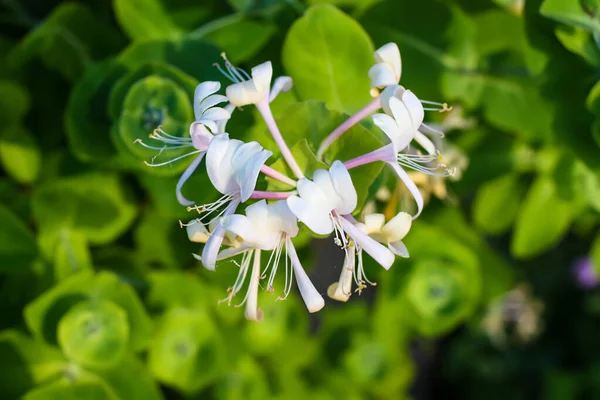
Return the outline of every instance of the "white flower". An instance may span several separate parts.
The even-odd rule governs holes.
[[[407,258],[409,256],[408,251],[402,241],[410,229],[412,222],[412,218],[408,213],[401,212],[385,224],[385,216],[382,214],[366,214],[364,223],[355,223],[354,226],[369,237],[379,242],[387,244],[390,251],[399,256]],[[357,243],[351,243],[349,251],[347,251],[343,267],[338,281],[329,286],[327,293],[329,297],[335,300],[346,302],[350,297],[352,293],[352,280],[357,286],[357,290],[360,294],[367,284],[376,285],[366,277],[364,269],[362,254],[363,248],[360,243],[365,243],[364,239]]]
[[[221,221],[223,227],[234,236],[241,238],[242,245],[238,247],[224,250],[219,253],[218,259],[230,257],[237,254],[244,253],[238,277],[225,300],[230,304],[232,299],[243,287],[250,261],[251,253],[255,258],[255,265],[261,251],[273,251],[263,272],[259,273],[258,268],[254,266],[250,279],[246,296],[240,305],[246,303],[246,319],[258,320],[262,313],[258,307],[257,300],[258,283],[261,276],[266,278],[268,272],[269,277],[266,289],[273,292],[273,284],[280,262],[282,254],[286,254],[290,262],[285,262],[286,272],[286,278],[282,295],[277,300],[288,298],[292,285],[292,276],[295,276],[299,290],[309,312],[319,311],[324,305],[324,300],[312,283],[305,272],[301,264],[291,240],[299,231],[296,218],[289,209],[285,201],[278,201],[268,205],[264,199],[247,207],[244,215],[231,215],[223,217]]]
[[[388,43],[376,50],[374,56],[376,64],[370,68],[368,74],[371,81],[371,89],[385,87],[389,85],[397,84],[400,80],[402,71],[402,67],[400,53],[398,46],[394,43]]]
[[[225,62],[225,70],[218,66],[219,70],[230,80],[234,83],[226,88],[226,95],[232,105],[239,107],[250,104],[256,104],[262,102],[270,102],[274,100],[280,92],[284,92],[290,90],[292,86],[292,79],[287,76],[283,76],[276,79],[271,90],[271,83],[273,71],[271,62],[267,61],[257,66],[253,67],[250,74],[243,70],[232,65],[223,54]]]
[[[235,139],[229,139],[227,132],[214,136],[208,148],[206,158],[206,166],[209,178],[214,187],[223,195],[220,199],[212,203],[194,207],[199,213],[205,213],[201,220],[218,211],[216,218],[225,215],[233,214],[240,202],[244,202],[248,200],[254,190],[259,173],[266,160],[271,156],[272,152],[265,150],[256,142],[245,143]],[[218,251],[226,234],[221,224],[218,224],[204,248],[202,255],[202,262],[207,269],[214,270]]]
[[[196,87],[194,95],[194,112],[196,121],[192,125],[191,130],[194,125],[200,124],[206,126],[214,134],[224,133],[225,124],[231,117],[231,113],[234,108],[230,103],[224,107],[216,107],[216,105],[229,101],[225,95],[214,94],[220,90],[221,84],[216,81],[207,81],[201,83]]]
[[[359,245],[380,264],[387,269],[393,264],[394,256],[390,251],[363,233],[351,223],[349,214],[353,212],[357,205],[357,194],[350,176],[344,164],[339,161],[333,161],[329,171],[321,169],[316,171],[313,175],[313,182],[305,178],[298,181],[297,188],[299,196],[290,196],[287,200],[287,204],[296,217],[315,233],[323,235],[336,232],[336,243],[345,249],[351,247],[347,235]]]

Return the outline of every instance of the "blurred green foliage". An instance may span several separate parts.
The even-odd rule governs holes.
[[[600,5],[597,1],[559,0],[398,1],[388,0],[172,0],[55,1],[3,0],[0,37],[0,329],[0,397],[4,399],[267,399],[406,398],[422,363],[411,345],[442,360],[433,386],[452,389],[461,398],[533,398],[564,399],[600,396],[598,341],[588,338],[599,326],[600,300],[598,293],[580,294],[568,277],[573,258],[588,254],[600,269],[600,46]],[[241,310],[217,305],[235,273],[234,263],[223,263],[215,274],[201,269],[190,253],[197,251],[176,221],[191,217],[173,196],[176,178],[191,161],[187,158],[162,168],[145,167],[143,159],[160,163],[182,154],[171,151],[158,154],[133,143],[161,124],[173,135],[185,136],[192,119],[193,90],[201,80],[225,80],[213,65],[224,50],[232,61],[247,68],[270,59],[277,74],[291,75],[295,88],[272,103],[277,122],[303,168],[313,170],[320,167],[314,154],[321,140],[348,116],[370,101],[368,72],[374,49],[392,40],[400,46],[403,65],[402,84],[424,99],[449,101],[456,109],[455,123],[433,116],[450,129],[449,140],[465,153],[470,162],[460,181],[446,183],[455,202],[432,200],[405,240],[412,258],[399,260],[387,273],[367,264],[379,284],[364,301],[355,296],[341,308],[329,301],[322,313],[310,317],[295,297],[283,302],[263,301],[265,320],[259,324],[244,322]],[[479,327],[487,309],[519,281],[527,281],[544,303],[547,330],[535,344],[499,349]],[[380,135],[369,123],[356,126],[325,153],[325,160],[347,159],[378,147]],[[274,152],[273,168],[285,169],[263,124],[249,106],[230,121],[228,131],[239,140],[256,140]],[[363,205],[388,181],[379,165],[351,170]],[[204,174],[196,174],[184,188],[184,195],[201,203],[216,197]],[[300,254],[306,267],[316,264],[307,234]],[[318,269],[311,275],[323,292],[328,285]],[[261,179],[258,186],[276,188],[276,183]],[[439,347],[437,338],[456,332]],[[536,376],[525,381],[522,375],[534,371]]]

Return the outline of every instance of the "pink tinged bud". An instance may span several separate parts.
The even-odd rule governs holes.
[[[312,313],[319,311],[324,307],[325,303],[323,298],[319,293],[304,270],[297,255],[296,251],[291,240],[288,239],[287,246],[288,255],[292,264],[298,287],[302,298],[309,312]]]

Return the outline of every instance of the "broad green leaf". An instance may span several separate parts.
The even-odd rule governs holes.
[[[150,273],[147,277],[149,281],[149,289],[145,301],[150,309],[162,312],[172,308],[183,308],[191,310],[200,310],[205,309],[210,302],[206,295],[207,291],[205,285],[200,282],[197,275],[187,272],[162,272],[159,271]]]
[[[559,197],[558,190],[555,183],[549,177],[539,176],[530,188],[519,211],[511,244],[511,251],[516,258],[531,258],[543,252],[556,243],[567,232],[573,217],[573,203]]]
[[[199,390],[215,380],[220,374],[224,349],[217,338],[219,334],[209,316],[202,312],[182,309],[173,309],[160,318],[156,327],[149,350],[148,359],[149,368],[155,378],[164,384],[171,386],[188,393]]]
[[[515,219],[525,190],[525,186],[518,175],[510,174],[490,181],[483,184],[478,191],[473,206],[473,217],[476,225],[486,233],[494,235],[501,234],[507,231],[511,226]]]
[[[29,392],[22,397],[23,400],[109,400],[120,400],[112,390],[103,382],[95,380],[85,381],[72,383],[62,382],[39,387]]]
[[[115,15],[121,27],[131,39],[136,40],[177,37],[183,34],[180,28],[172,21],[159,0],[113,0]]]
[[[145,365],[134,356],[127,356],[115,367],[107,370],[95,371],[93,372],[104,381],[120,399],[135,400],[159,400],[164,398],[157,384],[153,379]]]
[[[16,67],[21,67],[35,57],[39,57],[48,68],[56,71],[69,81],[75,81],[92,62],[99,61],[108,56],[113,54],[125,44],[121,35],[111,26],[95,16],[87,7],[79,3],[67,2],[55,8],[52,13],[17,46],[13,49],[8,60]]]
[[[36,139],[27,129],[20,125],[13,125],[4,131],[0,136],[0,161],[5,171],[15,180],[20,183],[27,184],[33,183],[38,177],[42,161],[42,157],[41,150]]]
[[[9,127],[22,120],[30,107],[30,99],[28,91],[22,86],[15,82],[4,80],[0,80],[0,91],[2,95],[0,98],[0,125],[2,128],[0,132]]]
[[[317,169],[328,169],[327,165],[317,159],[316,155],[311,150],[306,139],[301,139],[290,149],[294,157],[305,176],[311,177]],[[275,163],[271,164],[270,167],[290,177],[295,176],[283,157],[278,159]],[[280,191],[292,190],[293,188],[286,184],[267,177],[269,184],[267,190]]]
[[[60,231],[65,228],[84,233],[87,237],[91,244],[104,244],[112,241],[122,234],[133,221],[137,212],[130,200],[130,196],[116,175],[104,173],[90,173],[71,178],[49,182],[35,191],[32,202],[33,213],[43,235],[54,237]]]
[[[10,272],[17,273],[27,270],[31,267],[32,262],[36,259],[38,252],[34,237],[25,224],[8,209],[0,204],[0,271],[8,273]]]
[[[129,327],[125,311],[110,301],[84,301],[71,308],[60,320],[58,326],[58,342],[66,357],[80,365],[91,368],[105,369],[115,366],[125,354],[129,337]]]
[[[267,382],[266,372],[257,361],[246,355],[239,360],[235,365],[231,366],[226,375],[224,376],[216,383],[215,388],[216,397],[223,400],[234,400],[242,398],[250,400],[259,400],[273,397]]]
[[[570,27],[559,26],[556,30],[556,36],[566,49],[581,56],[590,64],[594,66],[600,65],[600,51],[591,33],[588,32],[583,29]]]
[[[294,79],[294,88],[301,100],[316,99],[325,101],[330,108],[350,113],[355,112],[366,105],[370,100],[369,92],[370,84],[367,72],[373,64],[373,45],[367,34],[357,22],[330,4],[310,7],[304,15],[293,24],[288,33],[283,48],[283,62],[286,72]]]
[[[92,261],[87,239],[84,233],[80,232],[74,232],[67,229],[63,229],[57,235],[54,258],[54,278],[58,281],[63,280],[71,276],[84,271],[93,271]]]
[[[564,0],[545,0],[540,9],[540,13],[546,17],[556,20],[563,23],[583,28],[592,31],[600,31],[600,22],[592,15],[585,11],[580,1]]]
[[[272,23],[268,21],[255,21],[248,18],[242,14],[233,14],[215,20],[201,27],[189,35],[190,38],[198,38],[213,43],[226,52],[229,60],[235,64],[244,62],[255,56],[267,43],[273,36],[276,32],[276,26]]]
[[[28,390],[39,384],[60,377],[66,365],[66,361],[58,349],[48,346],[40,341],[35,341],[19,332],[10,330],[0,333],[0,357],[3,361],[0,365],[0,392],[7,398],[19,398]]]
[[[322,140],[348,117],[340,112],[330,110],[320,101],[306,101],[299,103],[293,104],[286,109],[277,120],[278,125],[288,145],[293,147],[298,143],[305,141],[309,144],[307,149],[306,143],[296,150],[304,154],[299,158],[315,162],[314,155],[309,153],[315,152]],[[384,144],[367,129],[361,125],[356,125],[350,129],[325,152],[324,159],[329,163],[337,160],[346,161],[381,147]],[[372,163],[350,170],[351,177],[358,194],[358,208],[361,208],[368,194],[368,189],[380,172],[382,167],[382,163]],[[268,133],[264,133],[264,139],[259,140],[265,147],[276,151],[273,141],[269,138]],[[311,167],[312,171],[319,168],[323,168],[322,164],[316,167]]]
[[[590,256],[592,263],[593,266],[597,274],[600,274],[600,234],[598,234],[594,240],[590,248]]]

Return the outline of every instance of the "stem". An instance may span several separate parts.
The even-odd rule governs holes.
[[[377,161],[392,162],[396,161],[395,154],[392,143],[382,147],[369,153],[360,156],[345,162],[344,165],[347,169],[351,169],[362,165]]]
[[[267,98],[257,103],[256,106],[264,120],[274,139],[283,157],[298,179],[304,178],[304,175],[284,140],[274,119],[268,100],[268,95]]]
[[[264,174],[272,178],[281,182],[289,185],[293,187],[296,187],[297,182],[294,180],[274,169],[265,165],[263,165],[260,171]]]
[[[284,192],[258,191],[254,190],[250,197],[250,198],[255,199],[270,199],[279,200],[286,199],[292,195],[294,195],[297,193],[296,191]]]
[[[321,159],[324,153],[335,140],[336,140],[344,133],[353,126],[360,122],[363,119],[377,111],[381,106],[381,100],[379,95],[355,114],[350,117],[335,129],[321,144],[317,153],[317,158]]]

